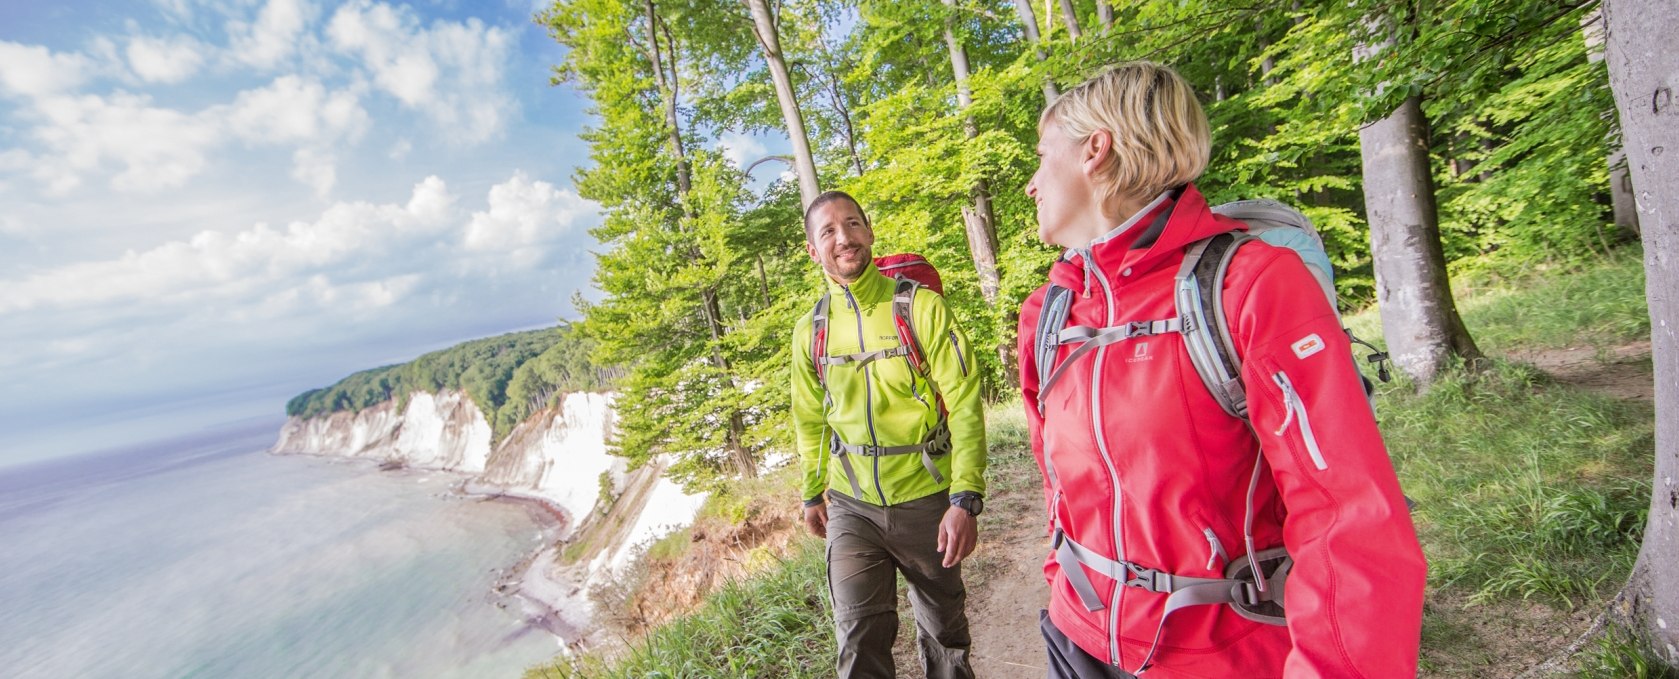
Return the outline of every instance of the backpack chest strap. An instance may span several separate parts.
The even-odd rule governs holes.
[[[910,351],[909,347],[902,345],[893,348],[859,353],[831,356],[818,356],[816,362],[824,366],[839,365],[850,363],[856,363],[860,366],[879,360],[909,355]]]
[[[934,458],[949,453],[951,449],[951,435],[946,421],[941,419],[923,442],[916,444],[893,446],[862,445],[846,443],[835,432],[830,443],[831,453],[839,459],[842,468],[853,490],[853,497],[862,499],[862,491],[850,459],[852,455],[877,458],[900,455],[919,454],[924,467],[939,485],[946,481],[938,469]]]
[[[1074,326],[1065,328],[1054,335],[1054,346],[1077,344],[1081,345],[1059,363],[1039,387],[1039,407],[1041,413],[1043,401],[1051,388],[1077,359],[1090,352],[1108,345],[1135,338],[1184,332],[1186,325],[1183,319],[1174,317],[1160,320],[1131,322],[1102,328],[1094,328],[1087,326]]]

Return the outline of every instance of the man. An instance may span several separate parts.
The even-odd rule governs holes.
[[[894,314],[895,280],[883,276],[872,260],[873,229],[858,203],[848,194],[832,190],[817,197],[805,212],[807,252],[826,274],[827,302],[796,322],[792,346],[792,410],[801,469],[805,523],[814,534],[827,539],[828,575],[838,640],[838,673],[842,678],[895,676],[891,648],[898,630],[895,570],[908,580],[923,668],[930,679],[973,677],[969,656],[970,639],[959,563],[974,550],[985,482],[986,446],[978,376],[972,350],[939,293],[920,287],[909,300],[909,325],[920,351],[892,350],[904,347]],[[812,343],[817,313],[826,317],[823,341]]]

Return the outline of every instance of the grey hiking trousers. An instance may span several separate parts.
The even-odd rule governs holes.
[[[892,648],[898,632],[896,573],[902,572],[908,583],[909,597],[913,607],[922,666],[927,679],[971,679],[974,675],[969,662],[971,641],[965,609],[965,591],[959,567],[943,568],[941,554],[936,551],[938,526],[950,505],[946,491],[889,507],[874,506],[835,492],[828,494],[827,554],[828,580],[833,601],[838,647],[838,676],[844,679],[891,679],[896,676]]]

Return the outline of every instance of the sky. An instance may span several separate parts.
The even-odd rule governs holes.
[[[365,368],[400,362],[459,341],[574,319],[573,294],[589,295],[599,207],[577,195],[571,179],[589,152],[577,135],[588,122],[586,99],[568,86],[550,86],[550,69],[565,53],[533,20],[533,1],[191,0],[0,2],[0,467],[127,444],[227,422],[269,417],[278,425],[287,398]],[[759,138],[725,134],[717,143],[738,160],[766,152]]]

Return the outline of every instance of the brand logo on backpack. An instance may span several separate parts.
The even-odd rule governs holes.
[[[1149,342],[1139,342],[1136,347],[1131,356],[1126,359],[1126,363],[1134,363],[1146,361],[1150,361],[1154,358],[1149,352]]]

